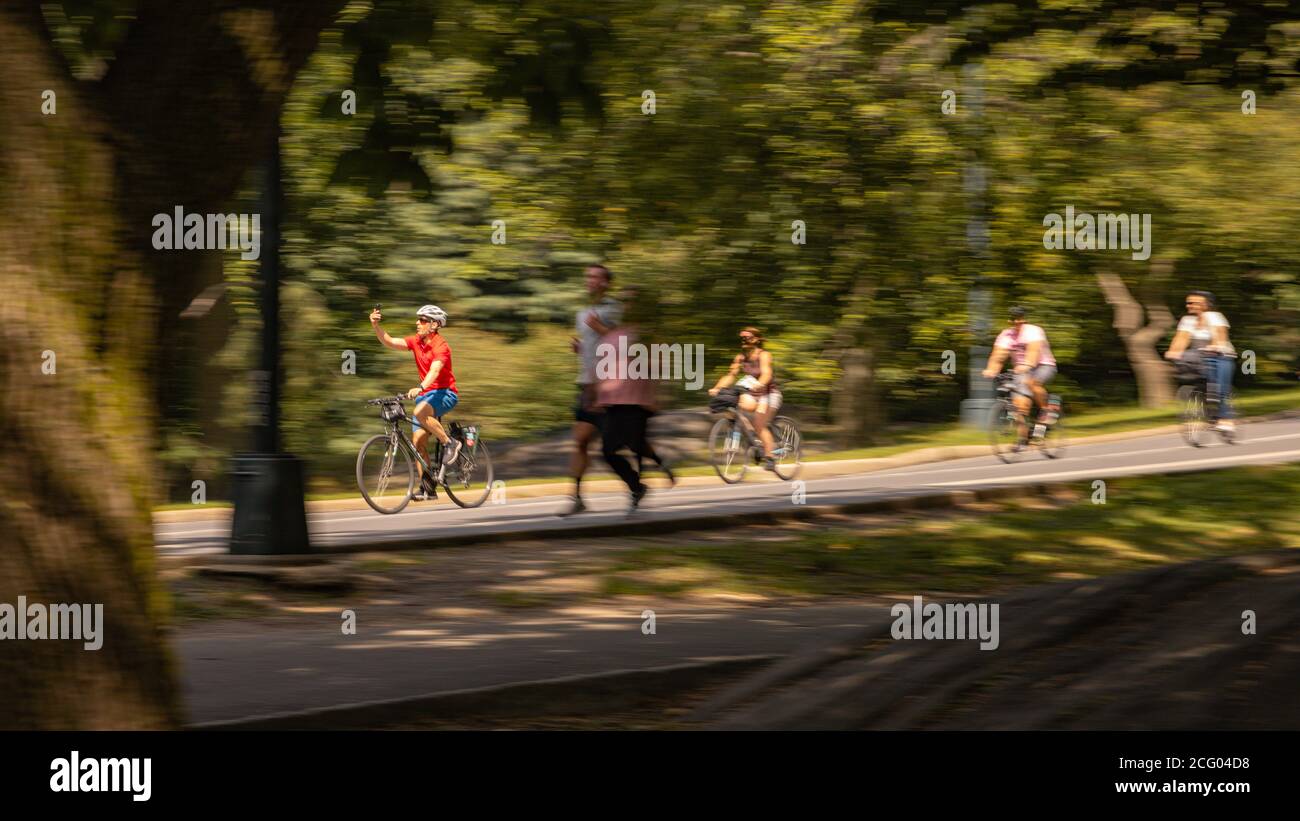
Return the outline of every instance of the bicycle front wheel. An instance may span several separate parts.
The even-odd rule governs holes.
[[[1179,388],[1177,398],[1179,409],[1179,415],[1182,435],[1187,444],[1196,447],[1202,446],[1208,432],[1208,425],[1205,412],[1203,393],[1195,385],[1184,385]]]
[[[417,477],[415,466],[406,448],[402,446],[397,434],[377,434],[362,445],[357,458],[356,472],[359,489],[363,497],[370,507],[382,514],[394,514],[400,512],[410,501],[416,489]]]
[[[732,418],[725,417],[719,419],[714,425],[710,433],[709,442],[710,461],[715,471],[724,482],[731,484],[741,481],[747,469],[746,462],[749,450],[749,445],[742,427]]]
[[[491,493],[494,476],[494,471],[489,451],[481,438],[476,438],[473,447],[462,444],[461,453],[454,464],[447,466],[443,476],[443,485],[450,499],[457,505],[463,508],[475,508],[483,504]]]
[[[1014,406],[1010,401],[998,398],[991,407],[987,426],[991,445],[995,455],[1004,463],[1012,463],[1019,460],[1024,454],[1026,449],[1020,429],[1021,425],[1015,414]]]
[[[801,436],[793,420],[783,416],[777,416],[773,420],[770,427],[774,442],[773,456],[776,475],[783,480],[791,481],[801,472]]]

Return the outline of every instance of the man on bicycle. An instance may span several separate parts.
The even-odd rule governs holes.
[[[447,313],[435,305],[425,305],[417,311],[416,333],[396,340],[380,328],[381,312],[376,308],[370,315],[370,321],[379,341],[388,348],[412,351],[421,382],[406,393],[408,397],[417,401],[412,421],[413,443],[424,460],[428,461],[427,439],[431,430],[443,446],[443,463],[452,465],[460,454],[460,443],[449,436],[438,420],[458,404],[458,394],[453,373],[450,346],[438,331],[448,323]],[[421,477],[421,490],[412,498],[418,502],[432,498],[431,484],[425,482],[423,467],[419,466]]]
[[[1040,327],[1026,322],[1024,307],[1012,307],[1009,312],[1009,327],[1003,330],[996,339],[985,369],[982,374],[986,378],[992,378],[1000,372],[1006,359],[1011,356],[1016,377],[1013,389],[1013,401],[1022,419],[1027,419],[1031,408],[1031,395],[1040,409],[1040,416],[1035,431],[1036,438],[1041,438],[1042,433],[1051,422],[1048,408],[1049,399],[1045,386],[1057,373],[1057,365],[1044,330]],[[1022,429],[1022,442],[1026,438]]]

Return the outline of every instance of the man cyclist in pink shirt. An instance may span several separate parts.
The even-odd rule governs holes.
[[[1009,312],[1009,327],[1003,330],[996,339],[986,367],[982,375],[986,378],[992,378],[1001,372],[1005,360],[1011,356],[1016,376],[1012,396],[1021,418],[1026,419],[1031,409],[1031,394],[1041,411],[1035,434],[1051,423],[1048,410],[1049,398],[1045,386],[1057,373],[1057,364],[1043,328],[1025,321],[1026,310],[1021,307],[1012,307]]]

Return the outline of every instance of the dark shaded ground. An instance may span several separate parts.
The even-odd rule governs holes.
[[[1294,689],[1300,670],[1300,553],[1279,552],[1214,559],[1097,579],[1032,588],[1001,599],[1001,647],[983,652],[971,641],[894,641],[886,629],[875,628],[836,646],[821,647],[764,671],[719,695],[691,717],[716,728],[779,729],[1300,729],[1300,702]],[[1257,634],[1244,635],[1242,613],[1249,608],[1257,614]]]
[[[494,715],[469,715],[457,718],[431,717],[377,726],[372,729],[405,730],[666,730],[699,729],[699,725],[689,723],[690,715],[725,689],[745,679],[747,675],[730,670],[701,676],[698,682],[681,687],[652,690],[641,688],[620,696],[603,695],[584,704],[580,697],[567,698],[564,703],[541,712],[529,704],[518,710],[506,710]]]

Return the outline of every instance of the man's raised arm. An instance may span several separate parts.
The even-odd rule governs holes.
[[[398,350],[409,350],[409,347],[404,339],[395,339],[388,334],[381,328],[379,324],[382,318],[381,312],[377,309],[370,313],[370,320],[374,331],[379,341],[386,347]]]

